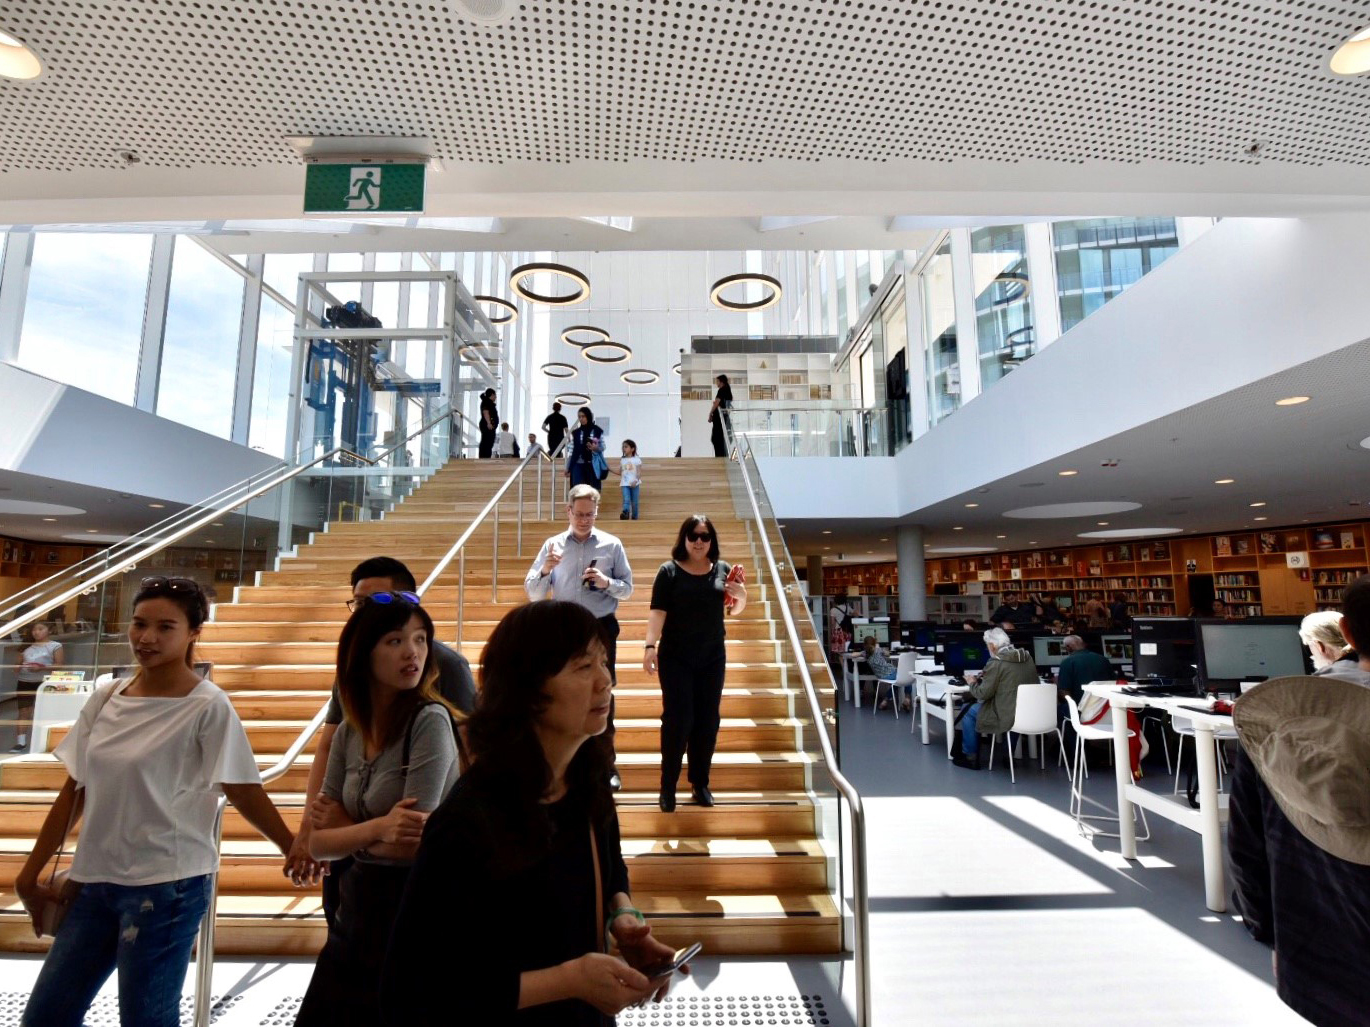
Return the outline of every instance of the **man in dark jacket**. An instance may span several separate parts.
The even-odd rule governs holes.
[[[1274,948],[1272,963],[1280,999],[1319,1027],[1349,1027],[1368,1023],[1365,981],[1370,955],[1370,658],[1334,676],[1274,679],[1241,696],[1234,709],[1234,722],[1241,740],[1232,779],[1228,841],[1233,871],[1235,903],[1251,936]],[[1370,576],[1362,576],[1344,592],[1342,631],[1349,644],[1370,640]]]
[[[978,759],[979,733],[998,734],[1009,730],[1015,721],[1017,690],[1020,684],[1038,682],[1038,673],[1030,653],[1012,646],[1008,635],[1002,628],[994,627],[983,633],[991,657],[978,681],[970,686],[970,693],[977,701],[966,710],[962,718],[962,752],[952,754],[954,765],[968,769],[979,769]]]
[[[1005,622],[1012,623],[1015,627],[1028,625],[1034,622],[1036,616],[1034,607],[1020,603],[1018,594],[1013,591],[1005,591],[1002,605],[997,608],[991,618],[991,622],[994,626],[1002,627]]]
[[[1059,666],[1057,681],[1058,693],[1064,717],[1065,699],[1068,694],[1079,704],[1083,694],[1083,686],[1094,681],[1113,681],[1116,677],[1112,664],[1100,653],[1087,649],[1082,637],[1071,634],[1062,639],[1062,646],[1068,653]]]

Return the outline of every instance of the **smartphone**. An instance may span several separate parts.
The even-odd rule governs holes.
[[[651,967],[645,968],[640,972],[650,979],[656,979],[669,976],[673,974],[702,951],[702,944],[697,942],[689,946],[676,950],[671,959]]]
[[[591,579],[582,579],[582,588],[586,590],[596,590],[596,586]],[[597,559],[590,559],[586,570],[595,568],[597,563]]]

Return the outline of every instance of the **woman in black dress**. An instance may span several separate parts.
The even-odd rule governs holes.
[[[572,488],[581,484],[589,485],[597,490],[601,490],[601,481],[593,466],[593,456],[602,444],[603,431],[595,422],[592,410],[588,406],[579,408],[577,427],[572,430],[565,472]]]
[[[620,1010],[647,997],[664,998],[670,978],[649,979],[639,970],[669,960],[672,950],[654,938],[631,899],[609,779],[612,762],[602,737],[609,713],[612,683],[599,621],[578,603],[545,600],[515,608],[493,631],[482,654],[480,699],[468,725],[468,746],[473,763],[428,823],[397,919],[382,977],[382,1022],[393,1027],[458,1023],[523,1027],[609,1027]]]
[[[492,458],[494,444],[499,423],[499,417],[496,405],[496,393],[493,388],[489,388],[482,394],[479,417],[479,442],[478,457],[482,459]]]
[[[652,590],[643,666],[648,675],[660,674],[663,703],[661,731],[662,769],[660,807],[665,813],[674,811],[682,758],[688,749],[688,775],[695,801],[703,807],[715,805],[708,782],[720,721],[720,709],[726,664],[724,616],[739,614],[746,605],[746,588],[739,582],[727,581],[732,566],[720,560],[717,532],[706,514],[693,514],[682,523],[670,560],[660,566]],[[729,610],[725,606],[725,595],[735,600]]]
[[[716,457],[724,457],[728,455],[727,441],[724,426],[733,402],[733,397],[727,375],[719,374],[715,379],[715,384],[719,387],[709,413],[709,421],[713,424],[711,439]]]

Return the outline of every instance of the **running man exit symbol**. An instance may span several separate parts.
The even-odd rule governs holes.
[[[424,207],[425,165],[417,164],[358,165],[344,164],[310,164],[306,166],[304,209],[305,213],[344,213],[421,212]]]

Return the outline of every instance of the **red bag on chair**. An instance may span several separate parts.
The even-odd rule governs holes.
[[[726,582],[733,583],[745,584],[745,572],[742,564],[733,564],[727,576]],[[724,601],[725,611],[730,611],[736,606],[736,601],[732,596],[725,594]]]

